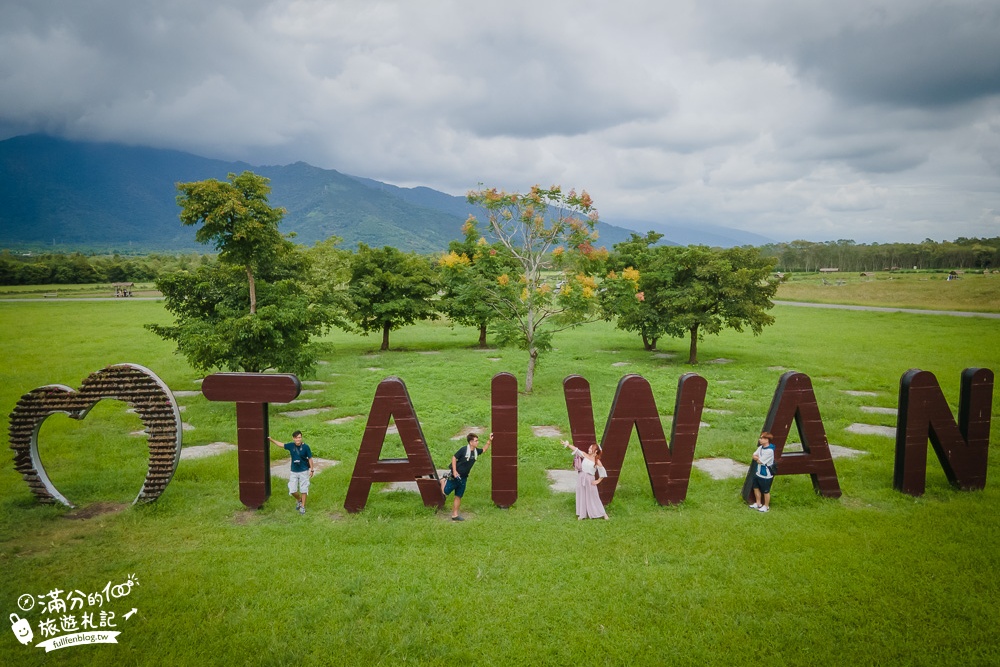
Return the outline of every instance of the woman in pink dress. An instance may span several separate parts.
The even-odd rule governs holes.
[[[575,456],[579,456],[581,465],[579,469],[576,491],[576,511],[579,520],[590,518],[598,518],[609,519],[599,495],[597,486],[607,475],[606,471],[600,461],[600,448],[595,444],[591,445],[588,452],[584,452],[564,440],[562,442],[563,446],[572,450]]]

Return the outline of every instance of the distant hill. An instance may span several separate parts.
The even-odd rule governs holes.
[[[664,239],[675,245],[702,245],[722,247],[729,247],[747,245],[759,246],[777,242],[776,240],[759,234],[721,226],[704,223],[673,220],[668,218],[660,221],[648,221],[629,219],[615,219],[616,224],[630,229],[641,230],[643,235],[650,230],[664,234]]]
[[[296,242],[309,244],[336,234],[352,249],[361,241],[373,246],[392,245],[402,249],[426,252],[443,249],[452,238],[458,238],[465,218],[411,204],[391,194],[373,189],[344,174],[299,163],[286,166],[253,166],[245,163],[214,160],[176,151],[116,145],[74,142],[34,135],[0,141],[0,242],[7,244],[45,244],[109,248],[136,247],[167,250],[206,249],[194,240],[194,228],[182,226],[179,220],[175,183],[213,178],[224,179],[228,173],[249,170],[272,179],[270,203],[288,209],[281,231],[296,233]]]
[[[208,249],[194,240],[194,229],[180,225],[175,183],[215,178],[223,180],[229,172],[251,170],[272,180],[271,204],[288,209],[281,230],[296,233],[296,242],[308,245],[335,235],[344,239],[343,248],[354,249],[360,241],[375,247],[387,245],[423,253],[444,250],[449,241],[461,238],[461,227],[468,215],[478,211],[464,199],[424,187],[403,188],[298,162],[287,166],[261,166],[210,159],[178,151],[98,143],[76,142],[39,135],[27,135],[0,141],[0,246],[47,246],[111,250],[203,251]],[[666,231],[664,242],[697,243],[726,246],[752,242],[736,239],[740,232],[719,228],[691,227],[661,228],[655,223],[632,221],[623,226],[599,222],[600,244],[608,247],[629,237],[632,229]]]

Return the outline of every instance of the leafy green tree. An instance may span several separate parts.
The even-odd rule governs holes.
[[[371,248],[361,242],[356,254],[352,258],[347,297],[351,306],[351,318],[359,330],[366,334],[382,331],[381,351],[389,350],[389,332],[420,320],[433,319],[438,314],[433,299],[439,288],[437,277],[430,260],[414,253],[405,253],[393,247]]]
[[[772,276],[775,260],[761,255],[757,249],[749,247],[714,250],[705,246],[663,248],[658,255],[667,265],[653,268],[670,278],[664,285],[654,306],[661,308],[669,319],[672,335],[691,337],[688,363],[697,364],[697,343],[704,334],[717,334],[725,327],[741,332],[748,326],[756,336],[766,327],[774,323],[774,317],[765,312],[774,306],[771,300],[777,289],[777,282]]]
[[[535,369],[540,352],[550,349],[552,336],[559,331],[593,319],[598,315],[597,285],[593,275],[601,261],[607,258],[607,251],[593,247],[598,216],[590,197],[585,191],[578,195],[574,190],[564,193],[558,185],[545,190],[536,185],[527,194],[499,192],[495,188],[469,192],[468,201],[483,208],[490,232],[516,262],[517,273],[501,274],[489,291],[489,302],[498,314],[498,340],[503,345],[516,345],[529,353],[524,392],[531,394]],[[563,274],[556,284],[546,280],[543,271],[549,258]],[[470,215],[468,224],[477,227],[478,220]]]
[[[487,331],[489,326],[497,317],[497,312],[490,302],[490,298],[500,276],[516,271],[517,265],[508,251],[499,243],[488,243],[479,233],[476,226],[467,222],[462,229],[464,237],[462,241],[452,241],[449,245],[449,252],[437,260],[444,291],[441,302],[441,309],[453,321],[463,325],[477,327],[479,331],[479,348],[487,347]]]
[[[325,308],[330,317],[330,324],[349,331],[351,327],[351,320],[346,314],[352,309],[348,291],[352,273],[352,252],[338,247],[343,240],[335,235],[323,240],[305,251],[309,269],[305,273],[304,288],[312,305]]]
[[[321,334],[329,324],[328,312],[311,304],[300,281],[289,271],[278,271],[278,267],[260,275],[257,284],[258,308],[254,314],[248,311],[249,289],[243,269],[220,263],[216,266],[202,267],[193,272],[182,271],[166,275],[156,282],[157,288],[163,293],[167,310],[176,317],[173,326],[147,325],[150,330],[177,344],[178,351],[198,370],[208,371],[214,368],[242,372],[260,372],[270,369],[304,375],[311,374],[316,360],[316,350],[310,343],[310,338]],[[301,270],[301,256],[288,262]]]
[[[214,179],[176,184],[181,194],[176,199],[182,210],[180,216],[184,225],[201,225],[196,234],[196,240],[202,243],[212,243],[219,253],[219,261],[228,265],[239,266],[245,270],[249,287],[249,306],[251,314],[256,313],[257,303],[255,272],[267,268],[280,252],[292,244],[277,230],[285,211],[281,208],[273,208],[268,203],[269,179],[244,170],[239,176],[229,173],[227,183]]]
[[[173,326],[147,325],[150,330],[177,344],[178,350],[195,367],[203,371],[217,367],[232,371],[259,372],[270,369],[309,375],[316,360],[316,351],[309,343],[311,337],[322,333],[330,324],[332,311],[323,304],[312,303],[304,287],[310,264],[308,257],[280,234],[278,226],[284,211],[268,206],[268,180],[246,171],[239,176],[229,174],[229,183],[212,180],[178,184],[182,223],[203,225],[195,234],[200,242],[214,244],[219,253],[217,265],[202,265],[193,271],[179,271],[163,276],[155,283],[164,296],[167,310],[176,317]]]
[[[668,333],[670,325],[667,315],[658,305],[659,289],[669,281],[670,275],[661,275],[665,264],[657,259],[658,248],[652,246],[664,235],[651,231],[644,238],[633,233],[628,241],[616,244],[607,264],[609,271],[602,284],[601,299],[602,310],[605,320],[616,320],[616,328],[639,333],[646,351],[656,350],[657,340]]]

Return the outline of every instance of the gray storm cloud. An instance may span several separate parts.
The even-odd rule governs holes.
[[[512,190],[556,182],[591,191],[604,219],[683,220],[731,226],[778,239],[910,241],[1000,235],[1000,5],[993,1],[853,0],[838,2],[721,1],[527,2],[328,2],[324,1],[156,2],[130,0],[19,2],[0,6],[0,138],[38,131],[74,139],[146,144],[258,164],[305,162],[407,186],[425,185],[459,195],[480,182]]]

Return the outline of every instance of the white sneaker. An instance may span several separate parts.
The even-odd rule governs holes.
[[[757,503],[752,503],[754,504],[750,504],[747,506],[751,509],[758,509],[762,506],[761,505]]]
[[[760,512],[767,512],[769,511],[769,507],[764,505],[761,505],[756,509]]]

